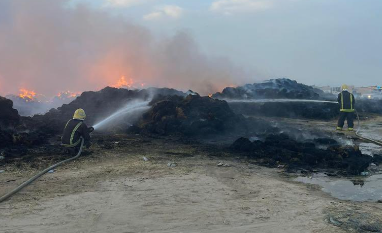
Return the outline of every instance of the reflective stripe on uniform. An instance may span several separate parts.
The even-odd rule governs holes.
[[[84,122],[79,122],[73,130],[70,138],[70,145],[72,146],[76,146],[80,143],[81,139],[80,138],[77,142],[73,143],[73,141],[75,134],[78,129],[82,124]]]
[[[71,120],[69,120],[65,126],[65,130],[66,129]]]
[[[353,95],[351,94],[349,94],[350,100],[350,109],[344,109],[344,103],[343,92],[341,92],[341,107],[340,111],[343,112],[354,112],[353,103]]]
[[[351,104],[350,109],[353,110],[353,99],[352,94],[348,95],[350,96],[350,102]]]

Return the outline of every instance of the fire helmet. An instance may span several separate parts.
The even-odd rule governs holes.
[[[73,119],[80,120],[85,120],[86,116],[86,114],[84,110],[82,109],[77,109],[74,114]]]
[[[348,90],[348,86],[345,84],[342,85],[342,90]]]

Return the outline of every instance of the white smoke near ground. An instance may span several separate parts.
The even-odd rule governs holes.
[[[203,94],[207,94],[222,90],[226,86],[239,84],[243,76],[243,72],[226,59],[212,58],[202,54],[193,38],[187,33],[181,31],[171,38],[156,38],[145,28],[114,14],[110,13],[108,8],[96,9],[83,5],[69,6],[68,0],[1,0],[0,8],[0,94],[4,95],[18,92],[21,87],[33,90],[38,93],[51,96],[63,91],[81,92],[87,90],[98,90],[106,86],[115,85],[123,75],[129,81],[129,86],[144,87],[155,86],[176,88],[182,90],[192,89]]]

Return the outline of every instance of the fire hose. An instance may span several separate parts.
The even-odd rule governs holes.
[[[81,144],[78,152],[77,155],[68,159],[64,160],[49,167],[32,177],[7,194],[1,197],[0,198],[0,203],[1,203],[20,191],[45,174],[61,165],[69,162],[76,159],[81,155],[84,144],[84,140],[85,139],[81,138]]]
[[[360,126],[360,120],[359,115],[357,111],[355,111],[357,118],[358,123],[358,127],[355,133],[355,135],[359,138],[363,140],[368,141],[377,145],[382,146],[382,141],[371,139],[360,135],[359,132],[361,127]]]

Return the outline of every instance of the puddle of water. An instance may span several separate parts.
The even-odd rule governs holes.
[[[370,201],[375,202],[382,199],[382,174],[375,175],[365,178],[347,179],[343,178],[343,179],[329,177],[325,174],[319,173],[320,174],[315,174],[311,177],[299,177],[294,180],[308,184],[313,184],[318,185],[322,187],[322,191],[328,193],[334,197],[342,200],[361,201]]]

